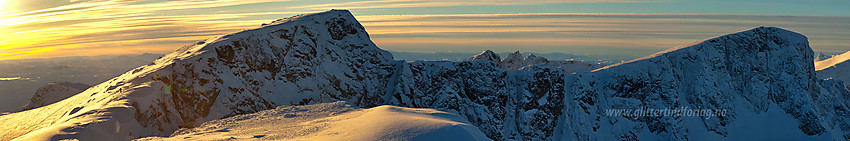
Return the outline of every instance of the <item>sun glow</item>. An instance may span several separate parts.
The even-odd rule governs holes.
[[[0,0],[0,17],[1,17],[8,13],[13,9],[10,9],[14,7],[10,6],[9,0]]]

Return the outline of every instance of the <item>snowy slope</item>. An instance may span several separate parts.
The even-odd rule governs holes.
[[[559,128],[562,132],[556,137],[565,140],[738,140],[768,140],[772,139],[791,140],[850,140],[850,119],[847,115],[847,89],[833,81],[820,81],[814,76],[813,54],[805,36],[779,28],[769,27],[760,27],[749,30],[721,36],[688,46],[672,49],[639,59],[604,67],[587,73],[569,76],[564,111]],[[695,109],[727,109],[727,116],[606,116],[607,109],[630,109],[651,108],[658,109],[688,107]]]
[[[297,106],[281,106],[273,109],[207,122],[196,128],[178,130],[168,138],[155,137],[139,139],[140,140],[226,140],[231,139],[254,140],[439,140],[443,141],[462,140],[489,140],[481,131],[457,115],[431,109],[419,108],[408,108],[385,105],[366,109],[362,109],[340,102]]]
[[[2,130],[11,132],[1,135],[0,139],[10,139],[29,133],[35,137],[61,137],[85,139],[89,131],[114,131],[100,138],[128,139],[153,135],[167,135],[181,127],[192,127],[206,121],[273,108],[279,105],[286,105],[345,100],[361,106],[376,106],[381,103],[378,95],[385,88],[386,80],[396,63],[388,52],[378,49],[370,40],[364,29],[347,10],[332,10],[325,12],[298,16],[279,20],[257,29],[248,30],[188,45],[155,61],[150,65],[139,67],[60,102],[43,107],[0,117],[2,123],[22,122],[21,126],[4,126]],[[56,134],[59,130],[76,132]]]
[[[49,83],[45,86],[39,88],[33,96],[30,101],[27,105],[23,106],[23,110],[27,110],[39,107],[57,102],[81,92],[91,86],[84,84],[80,83],[64,82],[57,82],[55,83]]]
[[[849,51],[842,54],[836,55],[828,59],[823,60],[819,61],[815,61],[815,66],[817,73],[817,77],[821,79],[825,79],[830,78],[841,80],[846,82],[850,82],[850,60],[850,51]]]

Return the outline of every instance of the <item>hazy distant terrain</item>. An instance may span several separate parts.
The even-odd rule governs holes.
[[[115,56],[93,56],[63,57],[43,59],[8,60],[0,61],[0,93],[0,108],[0,112],[10,112],[19,110],[27,103],[38,88],[46,85],[52,82],[73,82],[94,85],[119,75],[129,70],[149,63],[153,60],[161,56],[163,54],[151,54],[146,54],[125,55]]]
[[[609,56],[587,55],[580,55],[556,52],[546,53],[538,53],[530,52],[526,50],[517,50],[523,52],[524,55],[533,54],[537,56],[544,57],[550,60],[573,60],[591,63],[599,63],[605,65],[617,63],[628,60],[634,59],[637,57],[623,56]],[[459,61],[470,57],[479,54],[480,52],[471,53],[461,52],[430,52],[424,53],[414,52],[390,51],[393,55],[394,59],[399,60],[413,61],[417,60],[428,61]],[[512,52],[498,52],[499,56],[506,56]]]

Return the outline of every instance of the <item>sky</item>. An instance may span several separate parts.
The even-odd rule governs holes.
[[[812,48],[817,52],[838,53],[850,50],[850,7],[850,1],[844,0],[600,0],[375,0],[360,1],[340,0],[95,0],[0,0],[0,60],[60,57],[154,53],[167,53],[200,40],[256,27],[274,20],[300,14],[339,9],[349,9],[364,26],[378,47],[386,50],[408,52],[479,52],[488,49],[498,52],[555,52],[590,55],[639,57],[670,48],[689,44],[720,35],[762,26],[776,26],[808,35]]]

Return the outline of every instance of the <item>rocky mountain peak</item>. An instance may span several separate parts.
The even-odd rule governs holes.
[[[692,136],[726,139],[745,136],[764,137],[799,138],[841,139],[841,136],[847,137],[847,131],[832,132],[839,136],[825,136],[828,132],[848,129],[849,118],[838,116],[848,111],[843,96],[848,92],[833,82],[820,81],[814,78],[813,54],[806,37],[798,33],[774,27],[759,27],[752,29],[708,39],[692,45],[672,49],[642,58],[601,68],[588,73],[576,75],[568,80],[567,97],[575,97],[570,103],[576,103],[566,107],[564,121],[571,121],[561,127],[574,130],[564,132],[565,138],[577,140],[612,138],[623,140],[636,139],[657,139],[690,140]],[[719,116],[606,116],[605,109],[680,108],[685,107],[699,107],[718,110],[728,110],[727,115]],[[739,121],[770,120],[769,124],[792,128],[788,130],[762,129],[758,130],[772,130],[770,135],[758,135],[758,131],[745,128],[757,124]],[[692,129],[701,129],[710,131],[697,133],[687,132]],[[685,121],[698,120],[700,124],[690,124]],[[609,129],[607,130],[585,130],[583,129]],[[643,129],[638,132],[632,129]]]
[[[523,63],[528,65],[535,64],[545,64],[549,62],[549,60],[543,57],[539,57],[534,55],[535,54],[529,54],[523,61],[525,62]]]
[[[497,64],[502,68],[510,70],[514,70],[519,69],[525,66],[524,60],[524,56],[518,51],[516,51],[512,53],[507,55],[506,57],[502,59],[503,60]]]
[[[470,61],[481,60],[485,60],[492,61],[497,63],[501,62],[501,59],[499,55],[490,50],[485,50],[485,51],[468,59],[463,60],[466,61]]]

